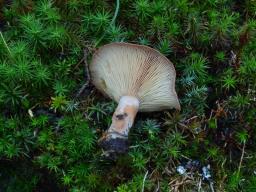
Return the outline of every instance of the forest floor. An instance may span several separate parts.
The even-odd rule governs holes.
[[[252,192],[256,190],[256,0],[241,1],[229,0],[199,0],[195,1],[183,0],[124,0],[120,1],[100,0],[21,0],[0,0],[0,191],[39,192],[61,191],[82,192],[112,191],[121,192],[153,191],[174,192],[188,191],[223,192],[239,191]],[[88,67],[91,63],[91,56],[100,46],[111,42],[127,42],[150,46],[158,50],[172,62],[176,70],[176,89],[181,105],[181,111],[169,110],[151,113],[138,113],[129,137],[130,146],[127,154],[118,155],[116,159],[107,159],[97,141],[111,123],[111,118],[117,104],[104,96],[90,83]]]

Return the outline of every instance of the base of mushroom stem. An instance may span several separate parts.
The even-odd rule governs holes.
[[[127,136],[123,136],[117,135],[114,133],[107,133],[99,140],[99,144],[103,149],[106,155],[117,154],[123,154],[128,152],[129,144],[128,138]]]

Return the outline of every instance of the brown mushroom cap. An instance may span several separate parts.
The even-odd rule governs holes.
[[[91,65],[89,66],[92,78],[92,83],[102,92],[111,98],[118,102],[122,96],[133,96],[139,99],[140,102],[139,111],[156,111],[173,108],[180,109],[180,105],[178,99],[175,89],[175,83],[176,73],[173,65],[166,57],[156,50],[146,46],[127,43],[110,43],[98,49],[93,56]]]

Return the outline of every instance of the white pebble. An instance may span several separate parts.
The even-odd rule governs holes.
[[[176,169],[179,174],[183,175],[186,171],[187,170],[183,167],[185,166],[178,166],[177,169]]]

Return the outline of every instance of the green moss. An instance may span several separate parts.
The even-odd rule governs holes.
[[[48,0],[30,1],[14,0],[6,3],[0,13],[0,157],[1,164],[0,191],[59,191],[115,191],[119,192],[152,191],[159,189],[166,191],[173,190],[174,184],[182,191],[196,191],[201,181],[202,190],[209,191],[212,183],[215,191],[254,191],[256,186],[254,169],[256,160],[255,153],[255,135],[256,54],[255,5],[254,1],[210,0],[206,1],[170,0],[125,0],[121,1],[83,0],[55,1]],[[131,145],[128,155],[120,156],[115,162],[102,157],[102,150],[97,144],[98,139],[111,123],[111,115],[117,105],[98,94],[93,86],[87,87],[78,99],[75,96],[80,88],[88,79],[83,62],[83,50],[87,50],[89,63],[92,54],[100,45],[118,41],[135,42],[155,48],[165,55],[174,63],[177,74],[176,89],[178,93],[182,109],[180,113],[174,111],[139,114],[129,136]],[[184,164],[190,160],[200,160],[201,167],[188,170],[193,177],[188,181],[186,176],[177,173],[177,166]],[[202,181],[201,168],[210,164],[211,168],[212,180]]]

